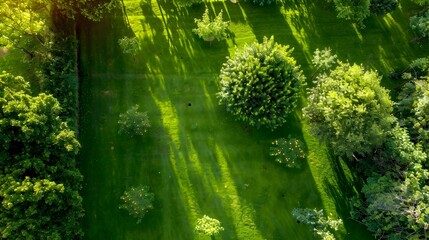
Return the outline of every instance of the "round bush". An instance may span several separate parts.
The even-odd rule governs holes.
[[[273,36],[269,39],[265,37],[262,43],[254,42],[253,44],[244,46],[242,49],[237,49],[234,57],[229,57],[223,65],[220,75],[220,80],[221,90],[218,94],[221,103],[225,103],[228,111],[232,113],[240,120],[247,122],[249,125],[257,127],[263,126],[274,129],[284,124],[289,113],[293,111],[300,96],[301,88],[304,82],[304,77],[299,67],[290,55],[292,51],[289,46],[285,46],[275,43]]]
[[[293,168],[299,168],[302,164],[300,160],[305,159],[304,144],[301,140],[295,138],[289,137],[287,139],[283,138],[277,139],[272,142],[272,146],[270,149],[270,155],[275,157],[276,162],[284,164],[288,167]]]
[[[149,210],[153,209],[154,194],[149,192],[149,186],[140,186],[136,187],[131,187],[131,190],[125,191],[121,198],[123,202],[119,207],[119,209],[124,209],[128,211],[130,215],[137,219],[137,223],[140,223],[142,219]]]
[[[146,112],[139,112],[138,110],[139,106],[135,104],[135,106],[129,109],[126,113],[120,114],[118,123],[119,125],[119,131],[117,131],[121,134],[131,135],[144,135],[147,131],[150,126],[150,124],[148,116]]]

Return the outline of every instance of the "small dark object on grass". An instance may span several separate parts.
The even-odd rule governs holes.
[[[191,106],[193,104],[189,103],[188,102],[188,106]]]

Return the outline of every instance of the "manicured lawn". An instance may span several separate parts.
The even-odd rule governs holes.
[[[218,90],[217,76],[224,60],[235,48],[273,34],[277,42],[295,47],[293,55],[302,66],[307,76],[311,75],[311,54],[315,49],[330,46],[341,59],[364,64],[386,74],[397,66],[403,67],[411,60],[428,54],[427,47],[409,43],[412,38],[408,28],[408,18],[414,10],[404,6],[409,1],[402,1],[403,6],[394,13],[383,18],[369,18],[366,29],[355,29],[353,25],[336,19],[333,10],[323,1],[286,1],[283,6],[260,8],[242,2],[238,4],[215,2],[207,7],[218,12],[223,8],[225,20],[231,20],[230,29],[233,34],[227,41],[208,44],[196,38],[190,30],[195,27],[194,18],[201,18],[204,6],[178,9],[169,1],[152,1],[124,0],[126,15],[116,11],[99,23],[79,22],[81,84],[80,113],[80,140],[82,147],[80,158],[80,168],[85,177],[83,194],[86,213],[83,223],[86,239],[200,239],[193,230],[196,220],[204,213],[221,221],[225,230],[217,239],[314,239],[307,227],[296,222],[289,212],[295,207],[316,207],[343,218],[345,225],[337,235],[339,239],[370,239],[370,234],[360,224],[348,219],[347,199],[360,189],[352,183],[354,177],[342,161],[331,160],[326,147],[310,135],[308,127],[298,111],[283,128],[273,132],[265,129],[254,129],[234,120],[219,103],[215,95]],[[301,170],[290,170],[278,165],[268,154],[271,140],[289,135],[303,138],[308,152],[308,162]],[[155,209],[138,224],[124,211],[118,209],[120,196],[128,187],[142,184],[150,186],[155,195]],[[118,115],[136,104],[149,113],[152,126],[147,136],[132,138],[118,135]],[[122,54],[116,41],[126,35],[139,37],[142,52],[135,57]],[[385,80],[387,87],[396,84]]]

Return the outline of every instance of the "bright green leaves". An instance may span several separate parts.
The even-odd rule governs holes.
[[[335,238],[331,232],[332,230],[336,231],[340,225],[344,224],[341,219],[336,219],[338,220],[333,219],[329,216],[325,216],[323,209],[321,210],[305,208],[295,208],[292,210],[292,214],[298,221],[308,225],[312,228],[314,234],[324,240],[334,240]]]
[[[42,93],[36,96],[30,96],[29,84],[20,77],[15,77],[6,73],[1,73],[0,78],[0,170],[0,200],[3,207],[0,207],[0,233],[2,238],[11,239],[73,239],[78,238],[83,234],[78,222],[82,216],[82,200],[78,192],[81,186],[82,176],[76,167],[75,158],[80,146],[73,131],[58,116],[61,110],[58,102],[53,96]]]
[[[219,78],[220,78],[221,89],[218,95],[221,103],[225,103],[228,111],[235,115],[238,119],[246,122],[251,126],[259,127],[261,126],[274,129],[284,124],[289,113],[293,112],[299,98],[301,88],[304,83],[304,77],[299,67],[290,55],[292,51],[289,47],[275,43],[273,36],[269,39],[265,37],[262,43],[253,42],[253,44],[244,46],[242,49],[237,49],[233,58],[229,57],[223,65]]]
[[[354,153],[364,154],[369,152],[383,143],[387,132],[390,130],[395,119],[392,114],[393,104],[390,98],[387,90],[380,86],[380,78],[377,73],[373,71],[366,71],[362,66],[345,63],[340,63],[339,66],[327,74],[323,74],[319,76],[315,87],[310,89],[308,98],[309,104],[304,110],[304,114],[308,119],[310,123],[312,131],[319,139],[324,140],[331,144],[337,154],[350,156]]]
[[[217,15],[213,21],[211,21],[209,15],[208,9],[207,7],[202,17],[202,19],[195,19],[195,23],[197,24],[197,28],[192,30],[192,31],[205,41],[207,41],[211,42],[215,39],[219,41],[225,39],[226,37],[226,31],[228,27],[229,23],[230,22],[224,21],[223,20],[222,15],[222,11]]]
[[[0,4],[0,41],[6,43],[10,47],[14,47],[19,49],[26,53],[30,57],[34,57],[36,52],[39,52],[45,48],[48,47],[51,35],[48,24],[49,14],[49,1],[43,0],[24,0],[20,1],[8,0],[3,0]]]
[[[195,229],[196,232],[201,233],[208,236],[213,236],[223,231],[224,231],[224,229],[221,225],[221,222],[218,220],[210,217],[206,215],[202,216],[204,217],[198,219],[197,222]]]

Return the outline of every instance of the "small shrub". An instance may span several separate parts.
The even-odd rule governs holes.
[[[224,230],[225,229],[221,226],[221,222],[218,220],[210,217],[206,215],[202,216],[204,217],[198,219],[197,222],[195,229],[196,232],[201,233],[208,236],[212,237],[217,234]]]
[[[397,7],[399,3],[398,4],[398,0],[371,0],[370,3],[370,12],[377,15],[384,15],[388,13],[393,12]]]
[[[417,36],[422,38],[427,37],[429,36],[429,10],[420,16],[414,16],[410,18],[410,25],[411,29],[415,32]]]
[[[130,136],[137,135],[144,135],[147,131],[150,126],[150,124],[148,116],[146,112],[140,112],[138,111],[139,105],[135,105],[135,106],[126,111],[126,113],[120,114],[118,123],[119,125],[119,134],[132,135]]]
[[[335,220],[330,217],[325,216],[323,209],[321,210],[305,208],[295,208],[292,210],[292,214],[296,220],[305,224],[310,225],[313,229],[313,233],[317,236],[324,240],[334,240],[335,238],[331,231],[334,230],[334,231],[338,230],[338,227],[343,224],[342,219]]]
[[[207,7],[202,17],[202,19],[195,19],[195,23],[197,24],[197,28],[192,30],[192,31],[205,41],[207,41],[211,42],[215,39],[219,41],[225,39],[227,35],[226,36],[226,31],[228,27],[229,23],[230,22],[224,21],[223,22],[222,13],[222,9],[220,12],[215,18],[213,21],[211,21],[209,15]]]
[[[140,186],[136,187],[133,187],[129,190],[124,192],[120,199],[124,202],[119,207],[119,209],[124,209],[128,211],[130,215],[137,219],[137,223],[140,223],[142,219],[149,210],[153,209],[154,194],[149,191],[149,186]]]
[[[270,149],[270,155],[275,157],[276,162],[284,164],[288,167],[293,168],[299,168],[301,165],[301,160],[305,159],[305,153],[303,149],[304,143],[300,140],[292,137],[288,137],[287,139],[283,138],[279,138],[272,142],[272,146]]]

